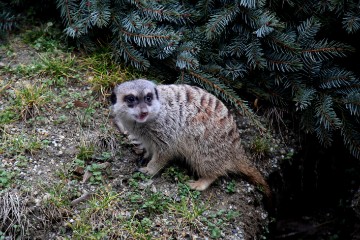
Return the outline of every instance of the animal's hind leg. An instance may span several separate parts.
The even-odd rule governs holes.
[[[202,177],[196,181],[189,181],[188,184],[189,185],[191,189],[195,190],[202,191],[208,188],[217,178],[218,177]]]

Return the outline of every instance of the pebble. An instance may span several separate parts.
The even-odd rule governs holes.
[[[269,215],[264,212],[260,212],[262,213],[260,214],[262,219],[264,219],[265,220],[268,216]]]
[[[37,132],[45,136],[48,136],[49,135],[49,131],[46,130],[41,128],[39,128],[38,127]]]
[[[139,187],[140,189],[144,189],[151,185],[153,182],[153,180],[149,179],[151,180],[149,180],[145,182],[141,182],[139,183]]]
[[[37,198],[33,201],[35,201],[35,205],[38,206],[40,206],[41,201],[42,200]]]

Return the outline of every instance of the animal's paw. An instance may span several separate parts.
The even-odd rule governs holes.
[[[148,164],[149,160],[148,158],[143,157],[139,157],[136,162],[138,166],[146,166]]]
[[[137,138],[130,134],[128,137],[129,142],[133,145],[133,149],[136,154],[139,155],[143,154],[147,151],[145,151],[145,148],[142,143],[142,142],[137,139]]]
[[[139,168],[138,171],[143,173],[147,175],[155,175],[156,172],[151,169],[147,167],[141,167],[143,168]]]
[[[145,149],[140,145],[134,145],[133,148],[132,148],[135,153],[135,154],[140,155],[144,154],[145,153]]]
[[[211,184],[213,182],[216,180],[216,177],[212,178],[213,177],[206,177],[202,178],[201,178],[198,180],[197,181],[191,180],[188,182],[189,187],[194,190],[202,191],[208,188]]]
[[[188,180],[188,184],[190,188],[190,189],[195,190],[202,191],[206,189],[209,186],[203,183],[204,182],[197,180],[199,181],[190,180],[189,182]]]

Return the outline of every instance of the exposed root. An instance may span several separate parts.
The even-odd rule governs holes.
[[[75,206],[82,202],[86,201],[94,194],[92,194],[88,192],[85,193],[80,197],[76,199],[71,202],[71,206]]]

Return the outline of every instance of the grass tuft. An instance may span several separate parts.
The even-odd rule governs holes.
[[[40,74],[48,75],[52,76],[53,79],[57,79],[66,78],[66,79],[71,78],[75,76],[75,69],[74,69],[76,61],[75,55],[69,54],[64,55],[66,56],[58,56],[50,54],[43,54],[41,55],[40,56],[41,64],[41,68],[39,71]]]
[[[1,218],[0,223],[0,232],[2,232],[11,239],[21,239],[24,235],[27,229],[29,224],[29,220],[27,218],[27,209],[26,205],[27,201],[15,190],[9,190],[0,192],[0,214]]]
[[[46,147],[47,142],[45,141],[40,140],[38,136],[35,134],[31,135],[27,135],[23,133],[17,134],[10,134],[5,131],[3,131],[1,136],[0,137],[1,140],[0,145],[0,154],[4,154],[6,156],[15,156],[28,154],[33,155],[37,152],[44,148],[45,145]]]
[[[263,136],[264,137],[257,137],[252,141],[250,145],[250,149],[253,154],[255,158],[261,158],[269,154],[270,153],[271,145],[269,139]]]
[[[83,58],[82,64],[88,71],[88,77],[87,81],[92,87],[93,92],[96,94],[104,101],[109,97],[111,91],[116,85],[121,83],[125,81],[141,77],[141,74],[136,69],[132,69],[128,67],[125,67],[113,61],[112,62],[111,53],[109,49],[104,49],[100,52],[93,53],[90,57]]]
[[[51,101],[50,96],[48,90],[42,85],[32,84],[28,83],[18,89],[14,88],[15,99],[13,108],[19,112],[21,117],[25,121],[38,115],[43,107],[44,107]]]

